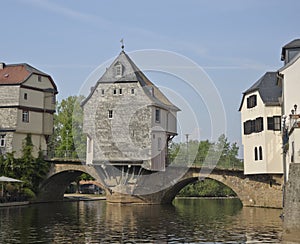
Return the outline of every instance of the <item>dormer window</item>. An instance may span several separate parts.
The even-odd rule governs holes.
[[[123,67],[121,63],[117,62],[114,67],[115,75],[117,77],[121,77],[123,72]]]
[[[253,96],[249,96],[247,99],[247,108],[252,108],[256,106],[257,104],[257,96],[256,95],[252,95]]]

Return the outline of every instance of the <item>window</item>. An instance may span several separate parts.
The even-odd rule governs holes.
[[[113,118],[113,110],[109,110],[108,113],[108,118],[111,118],[109,119]]]
[[[263,159],[263,155],[262,148],[260,145],[259,150],[259,160],[262,160]]]
[[[42,80],[42,76],[40,75],[38,75],[38,81],[41,82]]]
[[[56,96],[54,94],[52,97],[52,104],[55,104],[56,102]]]
[[[276,116],[272,117],[274,118],[274,130],[279,131],[281,130],[281,116]]]
[[[120,87],[119,92],[119,94],[122,95],[122,89]]]
[[[27,93],[24,93],[24,100],[27,100],[28,96]]]
[[[248,135],[255,132],[258,133],[264,130],[263,122],[263,118],[261,117],[260,117],[253,120],[248,120],[243,124],[244,126],[244,134],[247,135]]]
[[[274,130],[274,118],[272,117],[268,117],[267,120],[267,129],[270,130]]]
[[[247,135],[252,133],[251,129],[251,125],[252,121],[251,120],[247,120],[249,121],[244,122],[244,134]]]
[[[103,88],[101,91],[101,95],[104,95],[105,94],[105,90]]]
[[[114,95],[118,94],[117,93],[117,89],[114,89],[113,92]]]
[[[247,98],[247,108],[252,108],[256,106],[257,104],[257,96],[255,95],[253,95]]]
[[[268,126],[268,130],[280,131],[281,129],[281,117],[279,116],[272,116],[274,117],[269,117],[267,118]]]
[[[255,124],[255,132],[259,132],[263,131],[263,118],[261,117],[257,118],[256,117]]]
[[[160,121],[160,109],[156,109],[155,112],[155,122],[159,123]]]
[[[134,94],[135,93],[135,89],[133,88],[131,88],[131,94]]]
[[[0,147],[5,147],[5,135],[0,135]]]
[[[158,147],[158,151],[161,151],[161,138],[159,136],[158,141],[158,145],[157,143]]]
[[[256,146],[254,149],[254,156],[256,162],[258,159],[258,150]]]
[[[29,111],[27,110],[23,110],[22,113],[22,122],[28,123],[29,121]]]
[[[122,63],[117,62],[115,65],[114,69],[115,73],[116,78],[117,77],[121,77],[122,75],[122,68],[123,68],[121,64]]]

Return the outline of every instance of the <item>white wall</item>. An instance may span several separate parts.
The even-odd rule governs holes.
[[[299,93],[300,89],[300,58],[298,58],[295,62],[280,71],[280,73],[284,75],[283,82],[283,93],[284,109],[284,113],[285,115],[289,115],[291,113],[291,109],[293,109],[295,104],[299,105],[298,106],[298,111],[300,111],[300,97]]]
[[[281,110],[280,106],[265,106],[260,96],[258,90],[252,93],[245,96],[241,111],[242,142],[244,147],[244,174],[254,174],[277,173],[283,173],[282,159],[281,138],[281,132],[279,131],[267,130],[267,117],[277,116],[281,116]],[[259,117],[263,117],[263,131],[258,133],[254,132],[248,135],[244,135],[244,122],[248,120],[253,120]],[[247,108],[247,98],[252,95],[257,95],[257,106],[251,108]],[[254,152],[256,146],[259,152],[259,147],[263,147],[262,148],[263,155],[262,160],[255,160],[255,154]]]

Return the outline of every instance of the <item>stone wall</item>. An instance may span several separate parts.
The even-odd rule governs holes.
[[[295,233],[299,235],[300,227],[300,164],[294,163],[295,164],[290,164],[289,177],[289,179],[286,185],[285,193],[284,210],[284,223],[285,235],[287,236],[291,235],[292,237],[294,232]]]
[[[0,106],[6,106],[19,105],[19,86],[0,86]]]
[[[0,108],[0,129],[16,129],[17,125],[18,109],[16,108]]]
[[[84,106],[84,134],[86,132],[93,141],[93,161],[99,161],[109,160],[114,161],[146,160],[151,158],[151,109],[149,106],[151,102],[144,92],[142,87],[136,82],[130,83],[112,83],[106,84],[100,83],[92,95]],[[109,118],[109,111],[112,111],[112,118]],[[132,93],[132,88],[135,91]]]

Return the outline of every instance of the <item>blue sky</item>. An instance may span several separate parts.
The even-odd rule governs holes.
[[[155,49],[166,50],[178,53],[189,58],[201,66],[214,83],[222,99],[226,114],[227,124],[227,136],[230,141],[241,143],[240,115],[238,110],[243,92],[257,80],[267,71],[276,70],[282,66],[280,59],[281,46],[294,39],[300,37],[299,21],[300,1],[295,0],[279,1],[275,0],[255,1],[240,1],[236,0],[220,1],[213,0],[207,1],[100,1],[96,0],[84,1],[68,1],[11,0],[1,2],[1,19],[0,60],[7,63],[17,63],[26,62],[51,75],[57,83],[59,90],[59,100],[78,93],[82,84],[94,69],[120,52],[120,39],[124,38],[126,52],[144,49]],[[202,140],[209,136],[203,126],[200,133]],[[200,101],[192,101],[194,107]],[[159,81],[152,81],[159,85]]]

